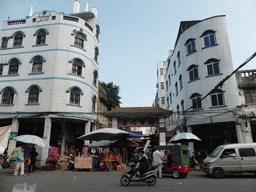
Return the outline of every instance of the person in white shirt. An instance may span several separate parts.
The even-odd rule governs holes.
[[[160,148],[157,148],[155,152],[154,150],[153,157],[153,166],[157,166],[156,170],[155,168],[155,174],[157,178],[157,173],[159,173],[159,178],[163,177],[162,176],[162,161],[163,155],[160,150]]]

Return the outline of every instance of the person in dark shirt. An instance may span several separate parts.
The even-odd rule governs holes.
[[[145,154],[143,150],[141,150],[140,153],[141,158],[140,159],[138,162],[139,162],[139,165],[137,169],[137,177],[141,177],[149,167],[148,162],[148,158],[146,154]]]
[[[38,155],[38,153],[37,153],[35,148],[33,148],[31,152],[30,150],[29,156],[31,161],[29,165],[29,172],[34,172],[35,168],[35,164],[37,159],[36,158]]]

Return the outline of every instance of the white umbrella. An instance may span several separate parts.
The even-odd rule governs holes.
[[[35,144],[41,147],[48,148],[50,148],[49,144],[43,139],[37,136],[33,135],[20,135],[22,136],[18,136],[12,139],[15,139],[13,140],[19,141],[25,143]]]
[[[113,128],[102,128],[104,129],[99,129],[83,135],[79,137],[78,138],[78,139],[85,140],[92,140],[96,141],[105,140],[117,140],[121,138],[127,136],[127,138],[130,134],[130,133],[119,129]]]
[[[88,147],[106,147],[110,145],[111,143],[112,145],[112,142],[108,140],[102,140],[100,141],[94,141],[90,144],[88,144]]]
[[[195,135],[191,133],[180,133],[171,138],[169,142],[171,143],[175,143],[188,142],[200,141],[202,140]]]

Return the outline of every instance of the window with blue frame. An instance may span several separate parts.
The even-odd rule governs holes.
[[[33,104],[34,103],[38,103],[39,99],[39,88],[35,86],[31,88],[29,92],[28,103]]]
[[[186,70],[189,71],[189,75],[190,81],[191,81],[195,80],[199,78],[198,73],[198,66],[196,65],[192,65]]]
[[[205,64],[207,65],[207,71],[208,75],[212,75],[221,73],[220,72],[219,65],[219,60],[213,59],[208,60]]]
[[[194,109],[198,109],[202,108],[201,99],[201,95],[197,93],[193,93],[195,94],[192,94],[190,98],[192,101],[192,108]]]
[[[0,75],[4,74],[3,73],[3,67],[4,66],[0,65]]]
[[[196,51],[195,40],[196,39],[191,39],[187,40],[186,44],[185,44],[187,48],[187,55],[188,55]]]
[[[5,37],[6,38],[2,38],[1,48],[7,48],[8,43],[8,39]]]
[[[9,105],[13,104],[14,95],[14,91],[10,88],[7,88],[3,93],[2,97],[2,101],[1,104],[4,105]]]
[[[223,91],[218,89],[218,90],[213,91],[211,94],[211,98],[212,106],[221,106],[225,105],[224,99],[224,95]]]
[[[42,69],[43,61],[41,57],[37,57],[33,62],[32,71],[32,73],[35,73],[42,72]]]
[[[86,35],[82,33],[79,32],[75,34],[75,40],[74,45],[80,48],[84,48],[84,42],[86,39]]]
[[[215,32],[211,30],[204,32],[202,35],[204,39],[204,45],[205,47],[215,45],[216,43],[216,41]]]
[[[78,88],[73,88],[70,92],[70,104],[79,105],[80,105],[80,92]]]
[[[21,33],[17,33],[14,38],[13,44],[13,48],[14,47],[22,46],[23,38],[23,34]]]
[[[83,64],[81,60],[77,59],[76,58],[73,62],[72,68],[72,72],[73,74],[81,76],[82,74],[82,68]]]
[[[14,74],[18,74],[19,65],[19,61],[16,59],[12,59],[9,65],[9,70],[8,74],[10,75]]]
[[[37,34],[36,44],[38,45],[45,44],[46,38],[46,31],[44,30],[40,30]]]

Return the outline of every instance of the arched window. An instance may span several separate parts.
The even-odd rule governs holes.
[[[93,75],[93,83],[96,87],[97,85],[98,78],[98,74],[97,70],[94,70]]]
[[[36,86],[34,86],[30,88],[28,99],[28,103],[38,103],[39,99],[39,88]]]
[[[86,35],[81,32],[77,32],[76,34],[75,32],[75,40],[74,45],[80,48],[84,48],[84,41],[86,41]]]
[[[182,80],[182,75],[180,75],[179,78],[180,85],[180,89],[181,91],[183,87]]]
[[[8,43],[8,39],[5,37],[2,38],[1,48],[7,48]]]
[[[192,101],[192,108],[194,109],[198,109],[202,108],[201,99],[201,94],[197,93],[195,93],[191,95],[190,98]]]
[[[4,66],[0,65],[0,75],[4,74],[3,73],[3,67]]]
[[[212,91],[211,94],[211,98],[212,106],[221,106],[225,105],[224,98],[224,91],[223,91],[219,89]]]
[[[196,51],[195,43],[195,39],[191,38],[187,40],[185,44],[185,45],[187,48],[187,55],[188,55]]]
[[[92,97],[92,110],[95,111],[96,111],[96,105],[97,99],[95,95]]]
[[[13,47],[22,46],[23,39],[24,35],[20,32],[18,33],[14,36]]]
[[[204,38],[204,45],[205,47],[215,45],[216,43],[215,31],[211,30],[208,30],[206,31],[200,36]]]
[[[170,93],[169,98],[170,96],[170,100],[169,100],[171,105],[172,101],[172,93]]]
[[[173,64],[174,68],[174,76],[177,72],[176,65],[176,61],[175,60]]]
[[[13,60],[12,58],[9,62],[9,70],[8,74],[11,74],[9,75],[14,74],[18,74],[18,70],[20,62],[19,63],[18,59],[14,58]]]
[[[36,44],[38,44],[36,45],[45,44],[46,36],[46,31],[42,29],[37,33],[37,34]]]
[[[208,75],[213,75],[218,74],[220,73],[219,64],[219,60],[215,59],[211,59],[207,60],[204,64],[208,65],[207,66],[207,71]]]
[[[180,52],[180,50],[177,54],[178,64],[179,67],[181,63]]]
[[[178,83],[176,82],[175,84],[176,96],[178,95]]]
[[[190,65],[188,69],[186,70],[190,72],[189,73],[190,81],[191,81],[195,80],[199,78],[198,75],[198,65],[193,65],[195,64],[191,65]]]
[[[179,105],[177,105],[177,113],[179,119],[180,117]]]
[[[181,102],[182,112],[183,116],[185,111],[184,104],[184,100],[182,100]]]
[[[166,81],[166,91],[168,91],[168,81]]]
[[[98,59],[99,51],[98,47],[95,47],[95,54],[94,59],[98,64]]]
[[[171,83],[171,80],[170,75],[168,75],[169,85],[170,87]]]
[[[73,62],[72,68],[72,72],[73,74],[81,76],[82,74],[82,68],[83,64],[82,60],[78,59],[74,59]]]
[[[96,26],[96,37],[99,42],[99,40],[100,28],[98,24]]]
[[[10,88],[6,88],[3,93],[2,97],[2,101],[1,104],[6,104],[8,105],[13,104],[14,96],[14,90]]]
[[[32,71],[32,73],[35,73],[42,72],[42,68],[44,60],[41,56],[37,56],[31,60],[34,60],[30,62],[33,62]]]
[[[79,89],[77,88],[73,88],[72,90],[71,88],[70,95],[70,104],[80,105],[80,96],[81,94]]]

